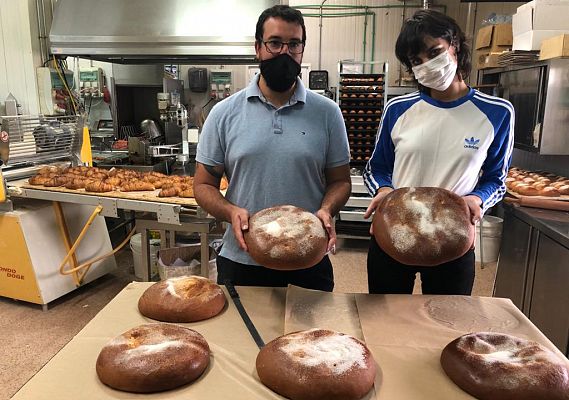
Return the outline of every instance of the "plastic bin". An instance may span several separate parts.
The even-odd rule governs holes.
[[[480,233],[480,223],[476,225],[475,244],[475,257],[477,261],[481,261],[484,263],[489,263],[497,261],[499,254],[503,223],[503,219],[493,216],[484,216],[481,222],[482,230],[482,235]],[[483,259],[481,259],[480,253],[480,249],[482,249],[482,253]],[[482,236],[482,243],[480,243],[481,237]]]
[[[133,254],[134,268],[134,273],[137,278],[141,279],[143,278],[144,270],[145,266],[143,266],[142,257],[142,252],[141,233],[137,233],[131,237],[130,242],[130,247]],[[150,249],[150,255],[151,275],[153,276],[158,273],[158,252],[160,248],[160,239],[149,239]]]
[[[161,280],[180,276],[201,275],[201,246],[198,244],[166,249],[161,249],[158,254],[158,271]],[[216,250],[210,245],[209,250],[210,259],[208,261],[208,278],[214,281],[217,281]]]

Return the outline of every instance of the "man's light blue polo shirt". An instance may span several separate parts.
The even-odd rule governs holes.
[[[301,80],[297,77],[296,90],[287,104],[278,108],[269,103],[258,88],[258,75],[249,86],[217,104],[212,109],[202,129],[196,159],[200,163],[212,166],[223,165],[230,184],[225,197],[235,205],[247,209],[251,215],[259,210],[277,205],[290,204],[315,212],[319,209],[326,189],[325,169],[349,164],[349,149],[343,117],[337,104],[325,97],[305,89]],[[239,248],[230,226],[224,236],[221,255],[238,263],[258,265],[248,254]]]

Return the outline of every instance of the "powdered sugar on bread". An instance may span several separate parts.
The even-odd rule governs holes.
[[[188,329],[184,332],[185,336],[183,340],[174,336],[165,334],[159,323],[152,325],[147,325],[142,328],[134,328],[115,338],[109,342],[107,346],[112,347],[121,347],[124,349],[118,355],[117,362],[135,363],[146,357],[163,353],[174,352],[178,351],[182,348],[191,348],[195,351],[202,352],[209,352],[208,349],[198,344],[203,338],[194,331]],[[188,341],[188,337],[196,340],[196,343]]]
[[[249,221],[249,231],[245,232],[244,237],[249,249],[252,258],[260,264],[270,268],[281,269],[298,269],[311,267],[321,260],[324,255],[327,242],[327,234],[320,219],[310,212],[291,205],[284,205],[270,208],[259,211],[252,216]]]
[[[374,236],[380,247],[390,256],[399,262],[408,265],[431,266],[437,265],[456,259],[464,254],[471,248],[474,237],[474,227],[470,221],[470,217],[467,205],[461,197],[445,189],[431,187],[398,188],[387,195],[376,211],[373,222],[373,228]]]
[[[204,297],[204,300],[217,296],[223,291],[216,285],[207,285],[208,282],[214,283],[207,278],[199,276],[181,276],[183,277],[178,277],[167,279],[165,288],[168,293],[173,296],[179,298],[200,297]]]
[[[509,390],[526,390],[533,387],[538,388],[547,387],[554,379],[569,387],[569,371],[560,358],[544,347],[537,343],[505,334],[489,332],[479,332],[462,336],[453,342],[460,360],[471,370],[470,379],[475,382]]]
[[[298,363],[307,367],[314,367],[324,365],[333,375],[340,375],[353,368],[357,367],[362,368],[366,368],[365,353],[365,349],[362,343],[350,336],[334,332],[326,335],[316,336],[313,333],[319,329],[315,329],[304,332],[301,332],[285,336],[284,339],[286,343],[281,348],[293,362]]]

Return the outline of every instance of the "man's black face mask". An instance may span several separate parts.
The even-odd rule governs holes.
[[[301,66],[291,57],[288,54],[284,53],[276,57],[266,60],[260,61],[260,71],[269,88],[277,92],[284,92],[292,87],[301,71]]]

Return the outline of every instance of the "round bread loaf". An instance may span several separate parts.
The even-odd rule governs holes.
[[[327,234],[320,220],[313,214],[303,209],[290,205],[283,205],[262,210],[254,214],[249,220],[249,229],[244,234],[244,238],[251,256],[254,260],[265,267],[280,270],[295,270],[308,268],[314,266],[322,260],[326,252],[328,240]]]
[[[162,323],[140,325],[131,329],[113,339],[103,347],[96,361],[96,371],[99,378],[103,383],[115,389],[131,392],[146,393],[169,390],[196,380],[205,370],[209,364],[210,350],[206,341],[198,332],[184,327]]]
[[[443,349],[440,360],[443,370],[455,384],[468,393],[480,400],[569,400],[569,374],[568,363],[538,343],[504,334],[483,332],[464,335],[451,342]]]
[[[226,297],[220,286],[207,278],[196,276],[184,276],[169,279],[155,283],[147,289],[139,299],[138,306],[140,313],[147,317],[160,321],[169,322],[193,322],[210,318],[220,313],[226,304]]]
[[[470,214],[466,202],[459,196],[445,189],[432,187],[419,187],[417,188],[400,188],[389,193],[376,211],[373,220],[373,228],[374,236],[378,244],[390,257],[403,264],[421,266],[434,266],[457,259],[463,255],[471,248],[474,241],[474,226],[470,221]]]
[[[313,329],[288,334],[277,338],[267,344],[259,353],[256,360],[256,368],[261,382],[275,392],[292,400],[359,400],[369,392],[373,386],[376,373],[375,362],[371,353],[363,343],[354,337],[333,331],[320,329]]]

